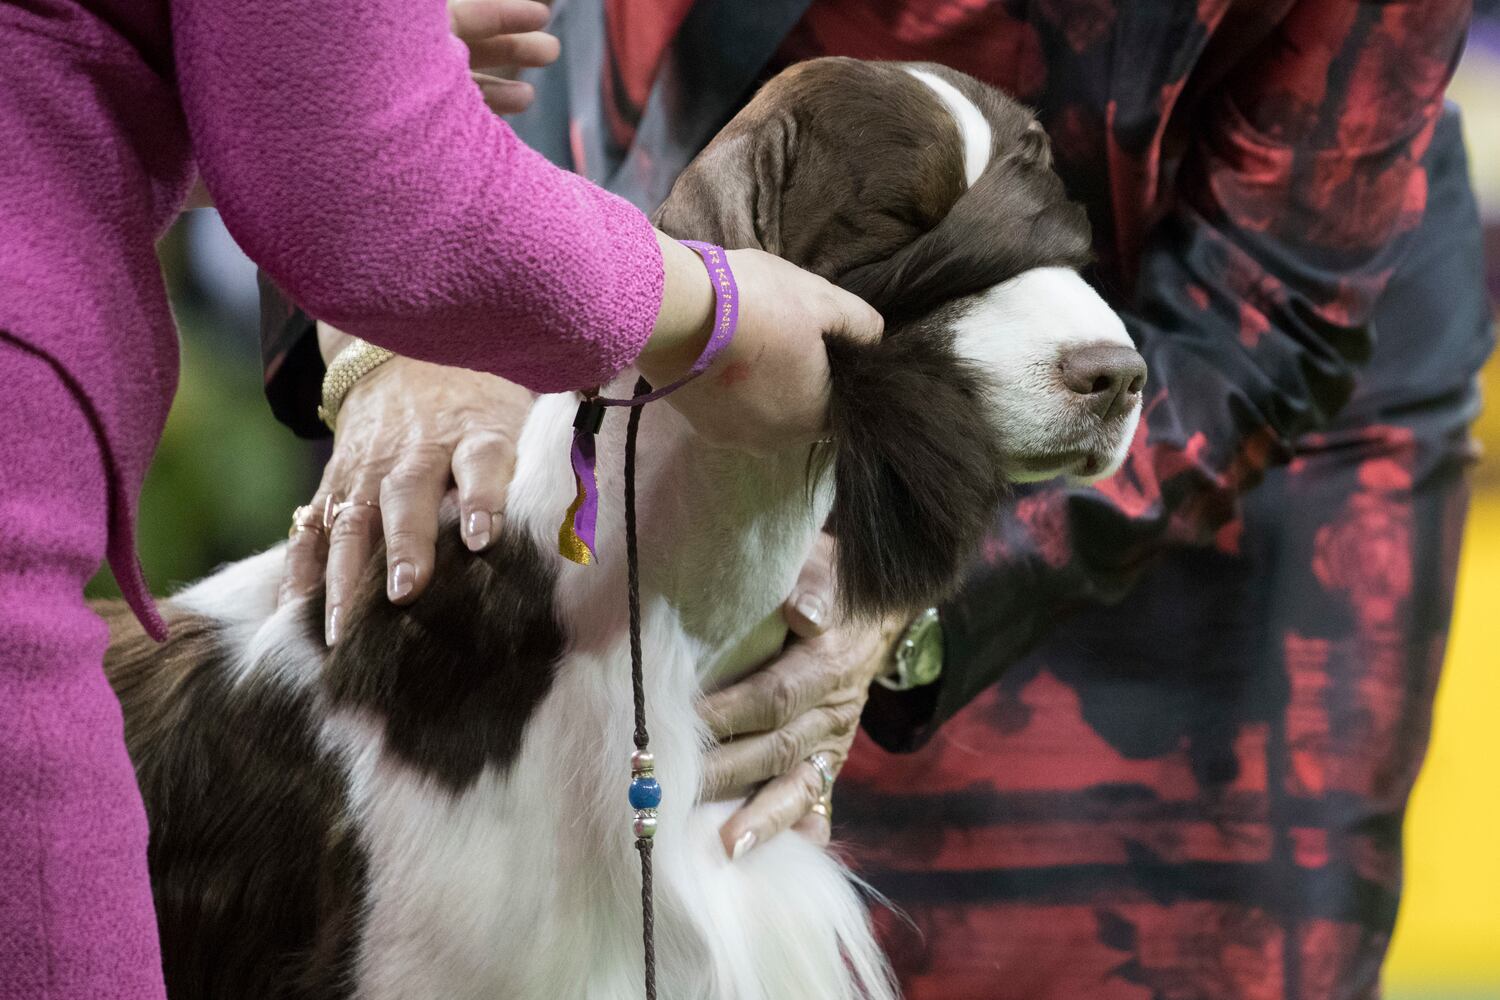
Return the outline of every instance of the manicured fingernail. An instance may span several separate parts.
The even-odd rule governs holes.
[[[731,860],[736,861],[740,859],[754,847],[756,842],[756,834],[752,831],[747,831],[738,838],[734,844],[731,856]]]
[[[797,599],[794,605],[795,609],[811,623],[815,625],[821,625],[825,611],[824,602],[816,596],[809,594],[804,594]]]
[[[405,561],[400,561],[392,568],[388,584],[388,591],[389,599],[393,601],[401,600],[410,594],[414,588],[415,578],[415,570],[412,564]]]
[[[474,511],[467,516],[465,527],[465,543],[470,550],[476,552],[481,550],[489,544],[492,526],[492,521],[490,513],[486,511]]]
[[[335,606],[329,609],[326,617],[325,636],[326,645],[331,646],[337,643],[338,637],[339,623],[341,608]]]

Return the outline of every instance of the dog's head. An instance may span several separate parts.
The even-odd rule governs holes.
[[[882,312],[887,324],[882,343],[866,346],[830,334],[836,497],[831,526],[838,539],[841,590],[851,610],[867,613],[914,608],[937,599],[953,586],[1011,483],[1067,476],[1083,482],[1103,478],[1119,468],[1135,429],[1146,372],[1118,317],[1077,273],[1090,260],[1090,230],[1083,208],[1069,201],[1053,169],[1048,141],[1028,109],[973,79],[944,67],[831,58],[798,64],[773,79],[685,170],[656,216],[656,225],[674,236],[769,250],[856,292]]]

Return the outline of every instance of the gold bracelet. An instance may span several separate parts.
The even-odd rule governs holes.
[[[396,355],[392,351],[355,338],[337,353],[327,368],[322,383],[322,401],[317,412],[320,419],[332,430],[336,430],[337,417],[345,396],[359,380]]]

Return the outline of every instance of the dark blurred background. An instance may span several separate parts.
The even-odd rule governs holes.
[[[187,213],[162,244],[161,254],[181,332],[183,359],[181,383],[164,439],[145,486],[140,527],[141,558],[155,590],[161,594],[285,537],[293,507],[311,497],[326,450],[295,438],[273,420],[261,393],[255,272],[209,209]],[[1438,704],[1434,741],[1408,820],[1408,888],[1387,973],[1389,1000],[1500,1000],[1500,781],[1494,768],[1500,749],[1500,519],[1500,409],[1490,408],[1476,430],[1489,455],[1476,470],[1476,490],[1461,570],[1459,606]],[[1450,95],[1464,109],[1475,183],[1485,215],[1491,294],[1500,302],[1500,0],[1481,0],[1469,47]],[[1492,363],[1484,375],[1489,398],[1500,396],[1500,364]],[[106,572],[90,586],[93,596],[116,592]]]

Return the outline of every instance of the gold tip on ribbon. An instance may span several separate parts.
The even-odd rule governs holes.
[[[581,565],[590,565],[592,561],[592,553],[586,544],[574,531],[575,515],[585,500],[585,491],[583,483],[575,473],[576,496],[566,512],[564,520],[559,530],[558,542],[559,552],[564,558]]]

